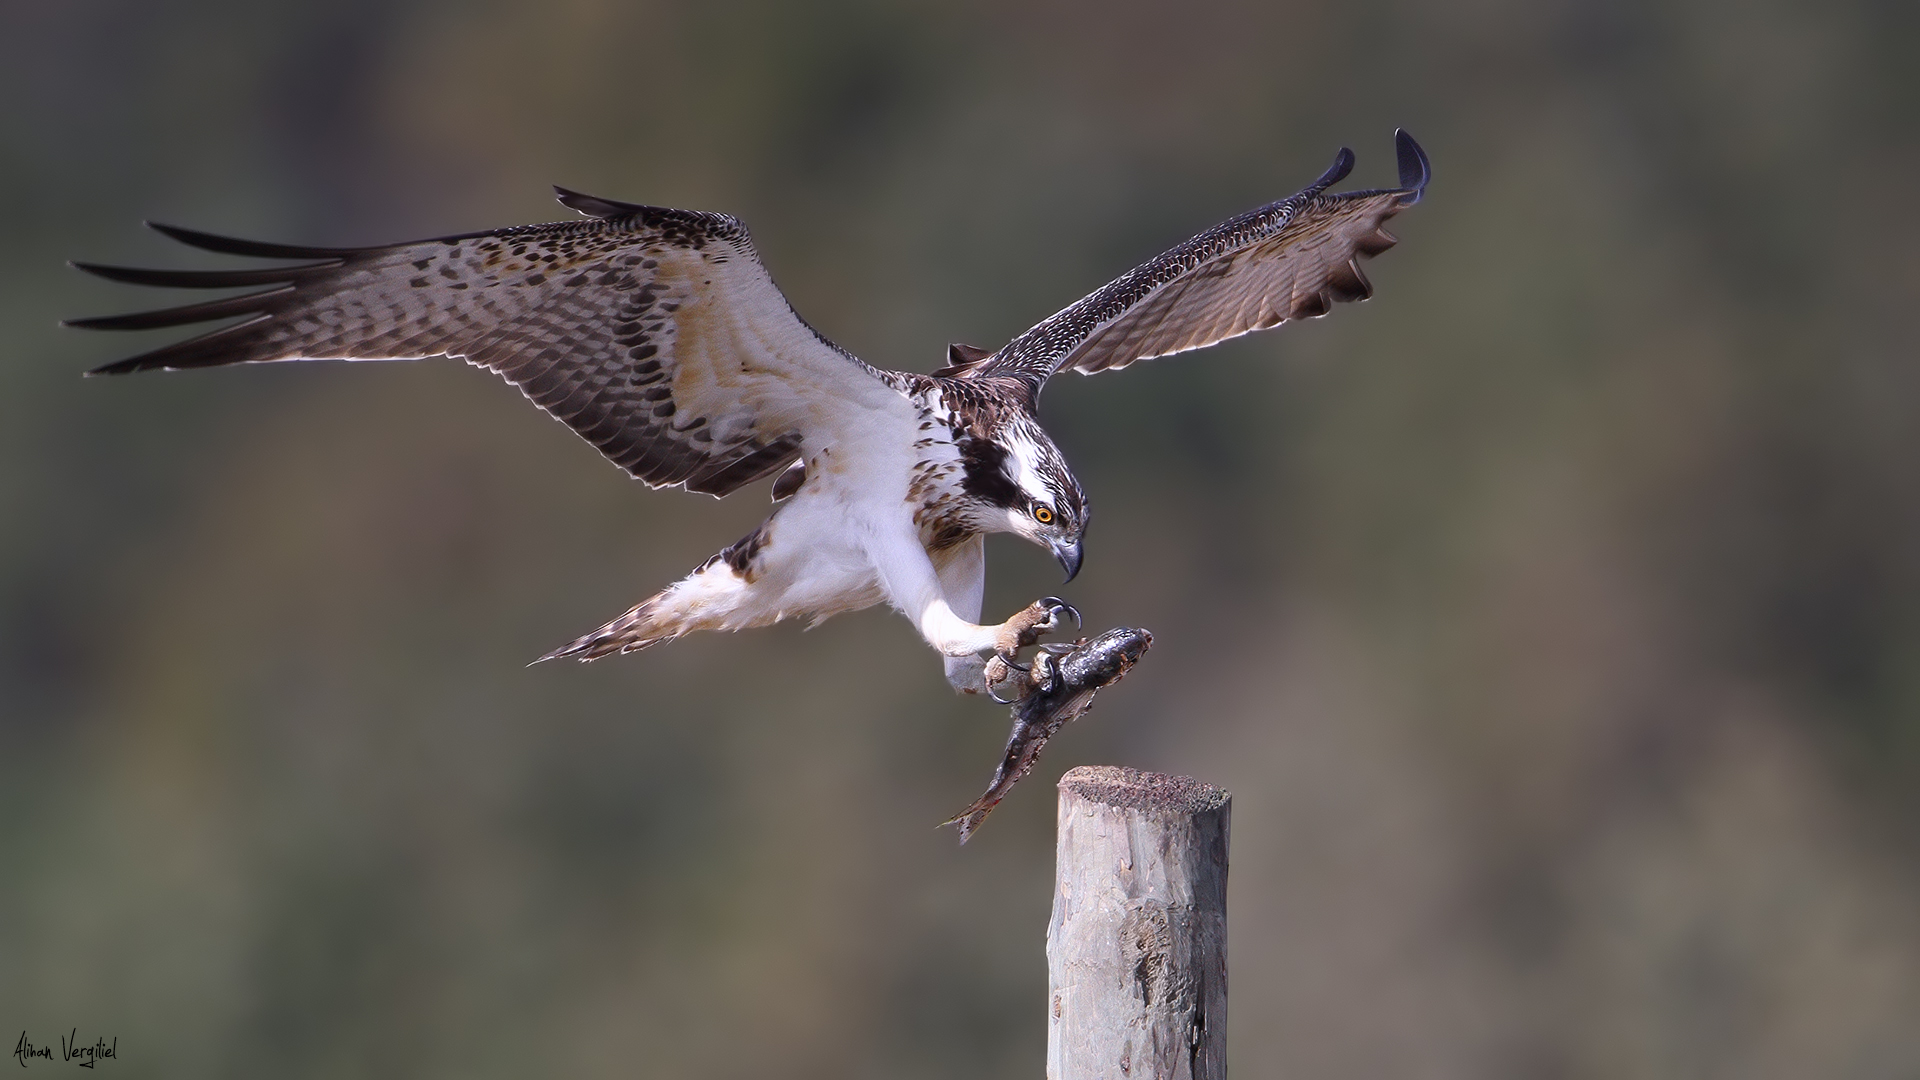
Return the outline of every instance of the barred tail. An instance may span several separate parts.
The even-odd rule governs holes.
[[[587,661],[618,653],[630,653],[701,630],[735,630],[771,624],[790,614],[778,605],[779,592],[753,588],[755,560],[767,547],[767,525],[763,524],[748,536],[706,560],[689,575],[597,629],[539,658],[535,663],[566,657]]]
[[[665,594],[661,594],[641,603],[601,627],[538,658],[534,664],[561,658],[573,658],[585,662],[613,654],[635,652],[682,635],[686,630],[682,627],[665,625],[659,616],[662,606],[659,602]]]

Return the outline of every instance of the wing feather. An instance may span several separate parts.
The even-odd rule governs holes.
[[[1401,187],[1326,195],[1325,189],[1346,176],[1354,157],[1344,149],[1327,172],[1301,193],[1229,220],[1152,259],[1023,333],[994,355],[943,370],[962,377],[1018,376],[1036,387],[1056,372],[1070,368],[1085,374],[1124,367],[1135,361],[1197,349],[1256,330],[1326,314],[1334,303],[1367,299],[1373,291],[1358,262],[1391,247],[1396,240],[1380,226],[1420,198],[1432,172],[1425,153],[1403,130],[1396,132]]]
[[[404,360],[449,355],[496,372],[633,476],[649,483],[720,495],[790,462],[810,444],[825,444],[878,409],[906,413],[910,408],[876,371],[829,343],[794,313],[761,264],[743,225],[729,216],[617,203],[561,189],[561,201],[593,219],[522,227],[367,249],[297,247],[231,239],[167,226],[154,227],[181,242],[228,255],[310,261],[287,267],[230,271],[161,271],[79,264],[80,269],[112,280],[163,287],[212,288],[267,286],[259,291],[152,312],[72,321],[70,325],[98,329],[146,329],[241,317],[243,321],[100,368],[96,374],[313,359]]]

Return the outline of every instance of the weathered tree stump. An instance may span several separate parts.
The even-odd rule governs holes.
[[[1226,1074],[1226,891],[1230,795],[1196,780],[1107,766],[1073,768],[1060,781],[1056,886],[1047,942],[1050,984],[1047,1068],[1048,1080],[1223,1080]]]

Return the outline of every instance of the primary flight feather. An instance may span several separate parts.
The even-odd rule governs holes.
[[[1102,372],[1327,312],[1335,302],[1365,299],[1372,291],[1358,263],[1394,244],[1382,223],[1420,198],[1431,174],[1427,156],[1406,132],[1397,132],[1398,188],[1327,194],[1354,163],[1348,150],[1308,189],[1225,222],[1137,267],[993,351],[953,345],[947,366],[928,375],[871,367],[824,338],[795,313],[761,264],[744,225],[726,215],[626,204],[557,188],[561,202],[587,218],[372,248],[319,248],[267,244],[154,225],[177,241],[223,254],[287,261],[293,265],[234,271],[161,271],[75,263],[80,269],[119,282],[181,288],[264,288],[237,296],[153,312],[71,321],[93,329],[151,329],[238,318],[234,324],[97,369],[95,375],[297,360],[398,360],[450,356],[495,371],[637,480],[720,496],[776,471],[774,513],[754,531],[666,589],[542,659],[634,651],[697,630],[751,628],[802,615],[816,620],[886,601],[909,617],[945,660],[949,681],[968,693],[988,689],[987,660],[1006,660],[1075,613],[1060,599],[1045,597],[1000,623],[980,624],[986,533],[1012,532],[1053,551],[1071,580],[1081,563],[1087,499],[1036,414],[1039,391],[1057,371]]]

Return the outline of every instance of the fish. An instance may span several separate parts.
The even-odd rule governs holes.
[[[985,793],[958,814],[940,825],[958,827],[960,843],[964,845],[1000,801],[1031,771],[1047,742],[1069,723],[1083,716],[1091,707],[1097,691],[1121,680],[1153,643],[1153,635],[1145,629],[1117,627],[1090,639],[1044,646],[1036,654],[1027,675],[1025,692],[1011,703],[1012,728],[1002,758]]]

